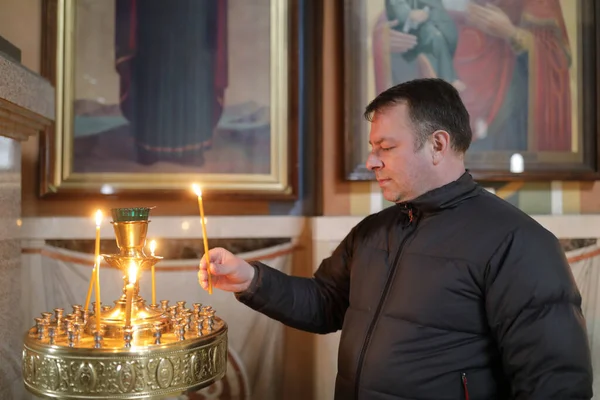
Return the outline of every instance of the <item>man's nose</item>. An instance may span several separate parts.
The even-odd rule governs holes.
[[[371,152],[367,158],[366,165],[367,169],[372,170],[376,170],[382,168],[383,164],[382,164],[381,160],[372,153]]]

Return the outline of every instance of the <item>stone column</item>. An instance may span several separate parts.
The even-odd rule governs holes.
[[[21,354],[23,342],[23,327],[21,303],[22,294],[21,269],[21,246],[19,230],[21,214],[21,142],[30,139],[35,140],[38,133],[50,125],[54,117],[54,90],[48,81],[25,68],[17,62],[5,57],[0,52],[0,399],[23,399],[27,397],[21,377]]]

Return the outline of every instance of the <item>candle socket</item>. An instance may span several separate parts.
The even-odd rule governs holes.
[[[52,322],[51,321],[52,314],[48,312],[42,312],[41,314],[44,322],[47,326],[48,325]]]
[[[63,328],[63,324],[64,316],[63,318],[64,313],[64,309],[62,308],[56,308],[54,309],[55,315],[55,323],[59,330],[62,330]]]
[[[193,306],[194,317],[197,318],[199,317],[201,311],[202,303],[194,303]]]
[[[94,335],[94,339],[95,345],[94,343],[94,348],[101,348],[103,339],[101,333],[98,331],[96,331]]]
[[[38,318],[35,318],[36,324],[36,331],[38,340],[43,340],[45,335],[44,322],[43,318]]]
[[[81,322],[75,321],[73,324],[74,340],[77,344],[80,341],[81,337],[82,326]]]
[[[55,329],[57,329],[53,326],[49,326],[48,329],[49,344],[52,345],[56,344],[55,343],[55,333],[56,335]]]
[[[185,339],[185,324],[183,320],[182,319],[178,319],[174,326],[175,335],[177,336],[178,341],[184,341]]]
[[[209,333],[210,332],[214,329],[214,317],[215,313],[214,309],[210,306],[206,306],[202,307],[202,313],[204,317],[206,324],[206,329]]]
[[[161,344],[162,329],[162,325],[161,322],[157,322],[154,322],[153,327],[154,332],[153,333],[154,339],[155,337],[154,344]]]
[[[203,317],[199,317],[196,322],[196,326],[197,336],[203,336],[203,327],[204,319]]]
[[[75,335],[73,331],[73,328],[72,325],[70,330],[67,330],[67,334],[68,346],[72,348],[75,344]]]
[[[160,301],[161,305],[161,308],[163,312],[166,312],[168,310],[169,304],[168,306],[169,302],[168,300],[162,300]]]
[[[83,315],[82,310],[83,307],[80,305],[72,305],[73,313],[77,318],[82,319]]]
[[[131,343],[133,336],[133,330],[131,326],[126,326],[124,330],[124,339],[126,349],[131,347]]]

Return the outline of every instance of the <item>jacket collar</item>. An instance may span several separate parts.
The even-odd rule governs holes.
[[[465,173],[458,179],[445,185],[427,192],[416,198],[407,202],[396,203],[396,206],[404,213],[428,214],[445,209],[454,207],[462,201],[475,196],[479,193],[480,187],[473,179],[469,172],[465,170]]]

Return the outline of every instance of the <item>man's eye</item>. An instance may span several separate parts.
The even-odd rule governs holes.
[[[381,147],[381,150],[384,151],[388,151],[394,148],[392,147]]]

